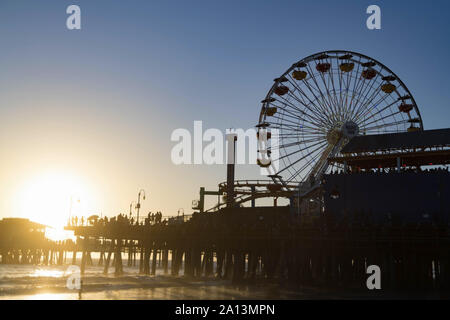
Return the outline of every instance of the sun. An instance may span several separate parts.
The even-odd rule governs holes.
[[[20,216],[53,228],[53,233],[59,233],[67,223],[71,215],[74,216],[86,216],[91,200],[89,190],[86,184],[77,176],[64,172],[46,172],[35,175],[25,182],[16,198]]]

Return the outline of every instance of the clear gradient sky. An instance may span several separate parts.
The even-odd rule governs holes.
[[[91,1],[42,0],[36,1],[0,0],[0,217],[23,216],[46,222],[67,219],[71,193],[82,200],[73,207],[74,213],[114,215],[128,210],[130,201],[135,200],[139,189],[144,188],[149,196],[141,210],[161,210],[165,214],[176,214],[179,207],[190,213],[191,200],[197,198],[199,187],[216,188],[218,183],[225,180],[225,166],[216,165],[176,166],[171,163],[170,152],[174,144],[169,138],[173,130],[180,127],[192,130],[193,120],[203,120],[204,128],[251,128],[257,123],[261,101],[272,84],[272,80],[301,58],[323,50],[342,49],[356,51],[375,58],[393,70],[412,92],[420,109],[426,129],[449,127],[450,75],[450,1],[231,1]],[[71,31],[66,28],[66,7],[74,3],[81,7],[82,30]],[[365,9],[372,4],[380,5],[382,12],[381,30],[367,30]],[[237,166],[237,178],[257,178],[259,170],[256,166]],[[50,218],[41,219],[48,205]]]

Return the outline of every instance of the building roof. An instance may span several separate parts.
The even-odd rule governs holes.
[[[394,150],[419,148],[442,147],[450,146],[450,128],[445,129],[427,130],[421,131],[385,134],[373,135],[363,135],[357,136],[352,139],[345,145],[341,151],[342,154],[350,153],[373,152],[377,151]]]
[[[46,226],[29,220],[30,219],[18,218],[5,218],[2,220],[0,220],[0,227],[26,227],[36,229],[42,229],[46,228]]]
[[[361,168],[383,168],[387,167],[391,168],[397,166],[397,158],[400,157],[400,165],[405,167],[435,165],[446,165],[450,164],[450,150],[445,150],[430,151],[408,152],[398,153],[400,152],[389,153],[367,154],[351,156],[342,156],[327,159],[331,163],[339,163],[343,164],[346,163],[350,166],[355,166]]]

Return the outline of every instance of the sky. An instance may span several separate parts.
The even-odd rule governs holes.
[[[425,129],[449,127],[450,75],[449,57],[450,5],[448,1],[237,1],[86,1],[44,0],[36,1],[0,0],[0,10],[0,217],[18,216],[55,224],[62,224],[70,214],[101,214],[110,216],[129,211],[130,202],[137,199],[138,190],[144,189],[147,196],[142,205],[143,212],[160,210],[165,215],[176,215],[180,207],[189,214],[192,200],[198,198],[199,188],[216,189],[218,184],[226,179],[226,165],[174,165],[169,157],[174,144],[169,138],[176,128],[193,129],[193,121],[202,120],[204,129],[251,128],[257,123],[262,100],[276,78],[295,62],[316,52],[341,49],[359,52],[380,61],[394,71],[411,91],[420,109]],[[366,8],[373,3],[381,7],[381,30],[368,30]],[[76,3],[81,9],[81,30],[68,30],[66,7]],[[241,165],[236,167],[236,177],[242,179],[260,179],[257,165]]]

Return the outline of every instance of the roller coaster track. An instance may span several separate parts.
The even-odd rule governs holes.
[[[300,186],[300,195],[299,192],[299,185],[296,183],[292,183],[284,184],[280,190],[271,190],[276,184],[271,180],[236,180],[234,183],[234,191],[235,195],[234,202],[237,206],[243,203],[257,199],[270,197],[275,198],[281,197],[284,198],[291,198],[295,196],[306,197],[317,189],[320,184],[318,183],[304,187]],[[208,212],[215,211],[227,205],[223,202],[205,211]],[[219,184],[219,190],[225,192],[227,188],[227,183],[223,182]]]

